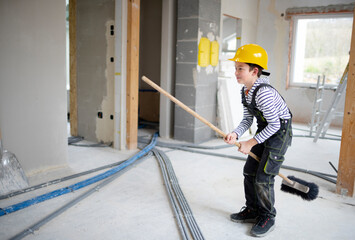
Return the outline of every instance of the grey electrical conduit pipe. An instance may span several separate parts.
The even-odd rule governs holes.
[[[155,146],[157,141],[158,133],[155,133],[150,144],[148,145],[141,151],[126,161],[119,165],[105,172],[85,180],[60,189],[55,190],[53,191],[27,200],[13,205],[2,208],[0,208],[0,217],[33,205],[63,195],[77,190],[97,182],[111,176],[117,172],[125,168],[149,152]]]
[[[190,144],[183,144],[179,145],[179,144],[166,143],[159,141],[158,140],[157,145],[157,146],[180,150],[209,155],[221,157],[230,158],[239,160],[246,161],[246,157],[240,157],[232,155],[221,154],[217,153],[207,152],[190,149],[191,148],[195,148],[208,149],[210,148],[207,146],[202,146]],[[310,174],[314,176],[316,176],[333,183],[337,183],[335,182],[337,181],[328,177],[338,178],[336,177],[338,176],[329,174],[313,171],[295,167],[288,166],[286,165],[282,165],[281,168]],[[147,141],[147,140],[143,138],[139,138],[138,141],[143,143]],[[224,147],[216,146],[218,147],[213,147],[209,149],[214,149],[222,148]],[[190,147],[185,147],[185,146],[189,146]]]
[[[281,168],[296,171],[306,173],[316,176],[333,183],[336,183],[336,180],[328,178],[326,175],[333,177],[337,177],[338,176],[322,173],[313,171],[299,168],[289,166],[285,165],[282,165]],[[239,157],[231,155],[218,154],[218,153],[205,152],[197,150],[192,150],[188,148],[184,147],[172,147],[172,148],[180,150],[203,154],[221,157],[232,158],[240,160],[246,161],[246,158]]]
[[[323,137],[318,138],[321,139],[330,140],[341,141],[341,138],[337,138]],[[293,135],[293,137],[299,137],[310,138],[314,138],[314,136],[304,135]]]
[[[108,144],[101,143],[85,144],[78,144],[76,143],[84,140],[84,138],[83,137],[77,136],[72,136],[68,137],[68,145],[70,145],[80,147],[111,147],[113,143],[114,142],[112,142]]]
[[[118,171],[109,176],[109,178],[104,181],[75,199],[66,204],[62,207],[46,217],[13,237],[10,239],[21,239],[38,229],[42,226],[62,213],[79,202],[109,183],[113,181],[115,179],[120,175],[119,173],[128,166],[129,166],[134,163],[134,162],[140,158],[142,158],[144,154],[148,154],[149,156],[153,155],[149,152],[155,147],[158,135],[157,136],[157,132],[153,137],[152,142],[141,151],[131,158],[125,161],[131,161],[126,165],[124,166]]]
[[[164,152],[159,153],[166,159],[168,160],[167,163],[167,168],[170,175],[172,175],[172,178],[175,184],[173,184],[174,191],[178,193],[179,199],[182,203],[182,207],[184,211],[185,215],[185,219],[187,217],[189,223],[190,229],[194,230],[193,231],[193,235],[196,240],[200,239],[204,239],[204,238],[200,229],[194,217],[191,209],[186,200],[182,191],[180,187],[172,166],[171,163],[167,157]]]
[[[173,188],[177,197],[174,204],[173,208],[178,220],[178,225],[180,230],[183,235],[183,239],[190,239],[187,234],[187,230],[186,225],[182,220],[183,218],[188,219],[188,223],[189,227],[192,231],[195,239],[204,239],[200,230],[196,222],[185,198],[180,188],[179,187],[177,179],[168,157],[162,152],[158,150],[154,149],[152,151],[154,152],[160,164],[165,183],[167,188],[169,197],[173,204],[172,195],[172,190],[169,191],[168,188]],[[41,220],[27,228],[10,239],[21,239],[37,230],[44,225],[55,218],[68,209],[89,196],[111,182],[123,173],[122,171],[116,173],[112,176],[88,191],[63,206],[57,210]],[[177,211],[177,206],[183,206],[183,214],[181,211]],[[143,157],[142,160],[153,155],[150,151],[147,156]],[[172,183],[172,187],[167,183]],[[165,171],[163,165],[165,165]]]
[[[25,193],[29,192],[45,187],[62,182],[75,178],[92,173],[105,169],[114,167],[122,163],[128,159],[126,159],[112,164],[110,164],[86,171],[68,176],[61,178],[56,179],[43,183],[26,188],[16,191],[1,195],[0,196],[0,200],[6,199],[12,197]],[[82,137],[69,137],[68,140],[68,144],[70,145],[84,147],[110,147],[107,145],[100,145],[96,144],[90,145],[76,145],[72,144],[72,143],[84,140],[83,139]]]
[[[162,168],[162,171],[167,171],[168,175],[169,175],[170,181],[165,184],[170,185],[171,185],[172,188],[180,204],[180,206],[184,214],[184,218],[185,218],[187,223],[190,230],[190,232],[194,239],[198,240],[199,239],[203,240],[204,238],[200,229],[187,202],[185,197],[178,183],[178,181],[170,161],[166,154],[162,151],[156,150],[158,149],[153,149],[154,154],[156,155],[159,160],[160,158],[159,164],[163,163],[165,167],[165,169]]]
[[[167,184],[170,182],[169,181],[168,175],[161,162],[162,162],[161,157],[159,154],[155,154],[158,161],[160,166],[163,177],[164,182],[166,183],[165,185],[173,210],[176,217],[178,227],[180,231],[182,239],[185,240],[189,239],[189,233],[188,235],[186,224],[183,219],[183,215],[182,210],[178,207],[179,205],[178,201],[174,196],[171,184]],[[155,153],[154,150],[152,151]]]
[[[72,179],[82,176],[99,171],[105,169],[117,166],[127,160],[127,159],[116,163],[110,164],[93,169],[79,173],[56,179],[43,183],[41,183],[37,185],[31,186],[27,188],[16,191],[1,195],[0,200],[1,200],[15,196],[29,192],[45,187],[47,187],[51,185],[56,184]]]
[[[84,193],[78,197],[72,200],[52,213],[47,216],[41,220],[27,228],[11,238],[8,240],[17,240],[22,239],[28,235],[39,229],[44,225],[58,216],[76,204],[80,202],[89,196],[98,191],[110,183],[124,173],[124,171],[125,171],[129,170],[127,169],[124,170],[116,173],[110,177]],[[141,161],[152,156],[152,155],[151,151],[145,156],[140,159],[140,161]]]
[[[294,127],[291,127],[295,130],[297,130],[306,132],[310,132],[310,130],[303,129]],[[328,133],[327,133],[324,135],[332,136],[336,137],[341,138],[341,135],[334,134]],[[330,138],[323,137],[320,139],[328,139]],[[315,131],[312,132],[315,133]],[[333,140],[332,137],[331,140]],[[302,134],[301,136],[303,136]]]
[[[189,240],[191,235],[193,239],[204,239],[200,230],[194,218],[191,210],[179,186],[177,179],[173,170],[169,159],[163,152],[153,148],[153,152],[158,160],[162,172],[165,185],[171,203],[174,210],[180,231],[183,239]]]

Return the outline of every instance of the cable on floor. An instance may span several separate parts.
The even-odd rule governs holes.
[[[131,158],[117,166],[103,173],[97,175],[88,179],[63,188],[59,189],[53,191],[33,198],[13,205],[4,208],[0,208],[0,217],[22,209],[41,202],[72,192],[92,184],[104,179],[125,168],[149,152],[156,145],[158,134],[156,133],[153,138],[150,144],[146,146],[143,150],[138,153]]]
[[[105,180],[76,198],[67,203],[41,220],[32,225],[8,240],[17,240],[22,239],[28,235],[38,230],[44,225],[58,216],[76,204],[87,198],[89,196],[96,192],[97,192],[105,186],[107,185],[120,176],[121,176],[124,171],[128,169],[128,168],[124,169],[124,170],[117,172]],[[147,155],[139,159],[141,161],[152,156],[152,154],[150,151]]]
[[[187,201],[179,185],[178,180],[176,176],[173,168],[169,158],[164,152],[154,148],[152,151],[156,157],[160,166],[164,181],[167,192],[176,217],[177,222],[182,238],[187,240],[191,239],[202,240],[204,239],[203,235],[195,219]]]
[[[0,196],[0,200],[16,196],[22,194],[30,192],[41,188],[50,186],[51,185],[56,184],[72,179],[82,176],[99,171],[107,168],[111,168],[116,166],[122,163],[127,160],[127,159],[122,161],[111,164],[110,164],[93,169],[79,173],[68,176],[61,178],[56,179],[43,183],[26,188],[16,191],[1,195]]]
[[[246,161],[246,157],[240,157],[233,155],[229,155],[212,152],[202,151],[194,149],[190,149],[192,148],[211,149],[218,149],[223,147],[221,146],[211,146],[213,147],[206,146],[202,146],[191,144],[177,144],[169,143],[158,141],[156,145],[157,146],[173,149],[178,150],[186,151],[194,153],[203,154],[213,156],[222,157]],[[281,168],[295,171],[309,174],[323,179],[332,183],[336,183],[336,180],[330,178],[330,177],[335,178],[337,178],[337,175],[333,175],[314,171],[285,165],[281,165]],[[139,143],[140,142],[147,142],[147,138],[138,138]],[[232,145],[227,145],[228,147]],[[191,146],[189,147],[186,146]]]

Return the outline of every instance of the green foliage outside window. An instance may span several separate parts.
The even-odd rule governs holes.
[[[338,84],[340,79],[349,60],[349,56],[352,28],[352,18],[348,17],[349,18],[331,18],[309,19],[305,19],[307,23],[304,63],[304,82],[312,83],[316,83],[318,76],[326,75],[326,84]]]

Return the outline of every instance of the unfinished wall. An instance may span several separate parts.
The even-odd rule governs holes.
[[[93,1],[77,0],[77,94],[78,116],[78,134],[87,140],[106,143],[113,142],[114,134],[114,51],[114,22],[115,0],[97,0]]]
[[[1,0],[0,5],[0,64],[1,68],[0,75],[0,126],[2,133],[4,147],[15,154],[28,175],[38,171],[58,167],[67,163],[66,86],[65,55],[66,38],[65,1],[21,0],[23,1]]]
[[[346,4],[353,3],[353,0],[324,0],[312,1],[302,0],[298,1],[284,0],[265,0],[260,1],[259,14],[259,19],[257,31],[257,43],[261,45],[267,50],[269,57],[269,70],[271,73],[271,82],[281,93],[287,101],[288,105],[293,113],[294,121],[305,123],[310,123],[314,98],[315,94],[315,89],[295,87],[291,87],[286,90],[286,83],[288,56],[289,52],[288,46],[289,42],[289,21],[280,15],[285,12],[287,8],[300,7],[323,6],[338,4]],[[326,90],[324,94],[324,108],[328,107],[333,96],[334,92],[330,90]],[[342,112],[344,108],[345,95],[341,100],[336,111]],[[342,126],[342,118],[337,118],[333,120],[333,126]]]
[[[115,0],[115,85],[115,95],[114,106],[115,110],[114,123],[114,148],[124,150],[126,147],[126,84],[125,80],[126,76],[126,61],[125,63],[126,55],[126,41],[127,15],[127,6],[125,0]]]

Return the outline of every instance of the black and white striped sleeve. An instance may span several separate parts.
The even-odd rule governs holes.
[[[262,112],[264,117],[268,124],[261,132],[254,137],[258,143],[262,143],[268,139],[280,129],[280,118],[279,113],[280,107],[286,106],[283,100],[276,90],[268,87],[262,87],[258,92],[255,99],[256,100],[257,108]]]
[[[240,138],[244,133],[246,131],[250,128],[253,122],[253,116],[249,113],[248,109],[244,106],[243,107],[243,118],[242,120],[238,126],[233,132],[235,132],[236,133],[238,138]]]

